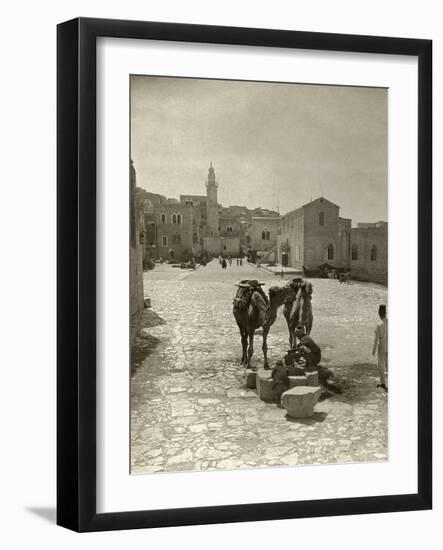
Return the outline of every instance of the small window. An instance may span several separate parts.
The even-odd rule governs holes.
[[[327,259],[329,260],[333,260],[334,258],[334,248],[333,244],[329,244],[328,248],[327,249]]]
[[[354,260],[358,260],[358,248],[356,244],[353,244],[351,250],[351,259]]]
[[[175,244],[181,244],[181,238],[180,234],[174,234],[172,237],[172,243]]]
[[[162,213],[161,216],[161,223],[166,223],[166,214]]]
[[[270,232],[268,231],[266,231],[266,240],[270,240]]]
[[[370,256],[371,261],[377,261],[377,249],[376,245],[374,245],[371,247]]]
[[[162,246],[166,247],[167,245],[168,247],[168,237],[166,236],[162,236]]]
[[[177,223],[180,224],[182,223],[182,219],[181,214],[177,214]]]
[[[324,214],[324,212],[320,212],[319,215],[319,224],[320,226],[324,226],[325,219]]]
[[[178,215],[174,214],[172,216],[172,223],[175,224],[177,223],[177,216]]]

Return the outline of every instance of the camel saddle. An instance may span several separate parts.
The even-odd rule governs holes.
[[[264,299],[267,305],[269,305],[269,300],[265,293],[261,287],[266,283],[260,283],[256,280],[243,280],[236,284],[237,288],[238,286],[237,292],[233,300],[233,304],[235,309],[243,310],[249,308],[250,300],[254,291],[259,292]]]

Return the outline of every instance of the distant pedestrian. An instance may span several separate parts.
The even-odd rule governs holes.
[[[230,267],[232,264],[232,260],[231,256],[228,256],[228,260]]]
[[[243,264],[243,260],[241,257],[239,261],[240,262],[240,266],[244,265]]]
[[[223,256],[219,255],[219,263],[221,266],[222,262],[222,257]]]
[[[380,320],[375,329],[375,335],[372,353],[373,357],[378,350],[378,370],[380,379],[380,383],[376,385],[387,391],[386,380],[386,373],[388,370],[388,320],[386,314],[386,305],[381,304],[379,307],[378,312]]]
[[[225,259],[226,258],[222,258],[221,265],[223,269],[226,269],[227,265],[227,263]]]

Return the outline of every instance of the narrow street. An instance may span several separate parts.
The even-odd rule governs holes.
[[[152,308],[145,311],[145,327],[133,357],[134,365],[131,381],[131,472],[137,474],[166,471],[248,468],[290,465],[379,461],[387,459],[387,393],[377,387],[376,362],[371,355],[374,328],[378,320],[377,307],[387,301],[387,288],[378,285],[361,283],[341,284],[336,280],[312,279],[314,324],[312,335],[323,350],[322,365],[330,367],[344,391],[319,402],[311,419],[287,419],[285,410],[259,400],[255,391],[244,388],[240,337],[232,312],[232,299],[236,290],[235,283],[242,279],[257,279],[265,283],[265,292],[271,286],[284,284],[281,278],[243,262],[243,268],[234,263],[224,271],[214,259],[210,264],[192,271],[177,269],[164,264],[144,274],[145,295],[152,299]],[[281,309],[268,337],[269,358],[272,365],[285,354],[289,343],[286,324]],[[263,363],[261,348],[262,340],[259,334],[255,342],[254,364],[260,368]]]

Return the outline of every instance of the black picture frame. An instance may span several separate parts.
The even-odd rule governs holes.
[[[432,183],[432,44],[430,40],[350,35],[137,21],[79,18],[57,25],[57,58],[57,179],[58,183],[57,216],[58,243],[57,336],[57,524],[79,532],[312,517],[431,509],[432,505]],[[418,405],[418,490],[416,494],[252,504],[110,513],[96,513],[96,503],[96,251],[96,41],[98,37],[274,47],[349,52],[408,55],[418,57]]]

